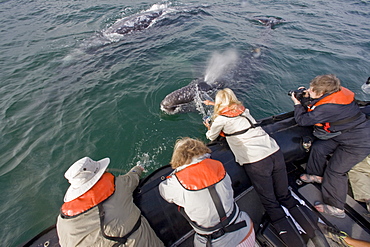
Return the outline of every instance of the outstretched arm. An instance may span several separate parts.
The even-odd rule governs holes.
[[[139,166],[134,166],[129,172],[124,175],[121,175],[118,177],[124,179],[126,186],[126,188],[132,192],[135,190],[139,183],[140,177],[144,169],[142,166],[138,165]]]
[[[215,103],[214,102],[209,100],[206,100],[202,102],[206,105],[215,105]]]

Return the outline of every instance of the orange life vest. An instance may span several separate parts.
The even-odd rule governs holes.
[[[69,217],[76,216],[88,210],[97,205],[105,200],[114,193],[115,189],[115,181],[114,183],[115,178],[113,174],[105,172],[102,176],[98,182],[88,191],[79,197],[71,201],[67,202],[62,205],[61,211],[62,215]]]
[[[191,165],[180,171],[175,173],[175,175],[180,183],[185,189],[193,191],[205,189],[208,189],[217,211],[220,218],[220,222],[214,226],[206,228],[199,225],[187,215],[183,207],[179,207],[180,212],[194,228],[204,231],[215,232],[213,233],[204,235],[202,236],[207,236],[207,247],[211,240],[222,236],[226,233],[236,231],[248,225],[243,221],[236,223],[231,222],[234,218],[238,211],[238,208],[235,204],[230,215],[227,217],[220,198],[216,190],[214,185],[221,181],[226,175],[226,171],[222,163],[219,161],[211,159],[203,159],[201,162]]]
[[[314,104],[310,106],[308,106],[308,112],[309,112],[313,111],[316,107],[325,104],[336,104],[347,105],[353,102],[355,98],[355,94],[351,91],[344,87],[340,87],[342,88],[338,91],[333,93],[321,99],[317,102]],[[330,125],[330,123],[326,122],[328,123],[319,123],[315,124],[316,126],[321,127],[328,132],[331,132],[329,131]]]
[[[220,115],[228,117],[233,118],[233,117],[242,116],[246,118],[250,125],[250,127],[249,128],[234,132],[235,133],[225,133],[222,131],[220,132],[220,136],[224,137],[228,136],[232,136],[239,135],[246,133],[249,129],[254,128],[257,126],[246,116],[242,115],[243,112],[244,114],[245,109],[246,108],[242,105],[233,104],[232,106],[226,107],[220,111]]]
[[[243,105],[233,104],[233,105],[226,107],[221,110],[219,114],[228,117],[235,117],[240,115],[245,111],[245,107]]]
[[[233,105],[226,107],[221,110],[219,114],[220,115],[228,117],[236,117],[240,115],[245,111],[245,107],[243,105],[233,104]],[[219,135],[223,137],[225,137],[226,136],[224,132],[222,130]]]
[[[185,189],[190,190],[200,190],[206,188],[219,182],[226,176],[226,171],[224,168],[223,164],[219,161],[211,159],[205,159],[200,162],[192,165],[191,165],[180,171],[175,173],[175,175],[180,183]]]

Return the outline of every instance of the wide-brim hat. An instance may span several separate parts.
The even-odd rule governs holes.
[[[69,182],[71,184],[66,193],[64,198],[64,202],[68,202],[73,200],[77,198],[85,193],[93,187],[99,180],[104,173],[106,169],[110,162],[110,158],[105,158],[98,161],[95,161],[88,157],[85,157],[75,162],[65,173],[64,176]]]

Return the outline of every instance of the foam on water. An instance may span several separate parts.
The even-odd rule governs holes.
[[[365,83],[361,86],[362,91],[367,94],[370,94],[370,76]]]

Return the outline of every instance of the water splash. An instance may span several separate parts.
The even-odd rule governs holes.
[[[141,159],[135,163],[137,164],[135,165],[139,166],[139,165],[143,167],[144,167],[145,171],[144,169],[144,173],[149,165],[150,167],[150,163],[152,160],[150,159],[150,155],[147,153],[143,153],[141,157],[138,157]]]
[[[154,159],[155,158],[151,158],[150,154],[146,152],[142,153],[141,153],[136,156],[135,159],[140,159],[137,161],[129,164],[129,169],[113,168],[108,168],[107,171],[112,172],[116,172],[122,174],[124,174],[128,172],[131,167],[138,166],[142,166],[144,169],[143,173],[147,173],[149,168],[156,165]]]
[[[155,167],[161,166],[162,164],[157,162],[158,159],[167,149],[168,140],[165,138],[163,138],[163,142],[149,152],[141,150],[146,148],[142,146],[145,145],[145,144],[147,140],[142,140],[137,143],[138,148],[135,152],[136,154],[132,161],[132,162],[129,163],[129,167],[132,167],[136,165],[140,165],[144,167],[144,172],[152,171]]]
[[[208,65],[205,76],[205,80],[208,84],[212,84],[216,82],[216,80],[228,70],[232,69],[235,66],[238,59],[238,55],[236,51],[237,50],[228,50],[223,53],[219,53],[217,52],[213,54],[208,64]]]
[[[148,10],[143,11],[141,12],[156,11],[165,9],[169,7],[168,3],[164,3],[162,4],[155,4],[148,9]]]
[[[211,115],[211,109],[207,109],[205,105],[202,102],[205,100],[209,100],[213,101],[213,99],[206,93],[200,90],[199,89],[197,85],[196,89],[196,93],[194,99],[194,100],[196,107],[197,111],[201,114],[203,118]]]
[[[370,94],[370,76],[365,83],[361,86],[362,91],[367,94]]]

